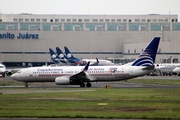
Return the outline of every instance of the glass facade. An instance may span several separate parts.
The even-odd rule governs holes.
[[[42,30],[47,31],[57,31],[62,30],[62,25],[60,24],[42,24]]]
[[[166,23],[168,24],[160,23],[151,23],[151,31],[156,31],[167,30],[165,28],[169,27],[170,30],[170,24]]]
[[[104,31],[105,29],[105,24],[91,23],[89,23],[85,25],[86,27],[87,28],[91,31]]]
[[[129,26],[129,31],[137,31],[148,30],[148,22],[147,24],[143,23],[145,24],[141,23],[130,23]]]
[[[36,23],[32,24],[34,23],[30,24],[32,23],[20,23],[20,30],[40,30],[40,24]]]
[[[73,24],[69,23],[65,23],[64,26],[64,30],[67,31],[75,31],[77,30],[80,31],[78,30],[82,31],[83,29],[83,24],[77,23],[71,23]]]
[[[127,24],[109,24],[107,25],[108,31],[126,31],[126,28]]]
[[[0,30],[14,30],[18,30],[18,23],[0,23]],[[10,28],[11,28],[11,29],[7,29]],[[12,28],[13,28],[14,29],[12,29]]]
[[[173,24],[172,25],[172,30],[177,31],[179,31],[180,29],[180,23],[175,23]]]
[[[65,31],[81,31],[85,30],[94,31],[134,31],[168,31],[170,30],[175,31],[179,31],[180,29],[180,23],[178,22],[174,23],[164,22],[160,22],[162,23],[151,21],[153,22],[146,22],[140,23],[142,22],[136,22],[140,20],[136,18],[135,22],[125,22],[127,23],[121,22],[99,22],[93,23],[89,22],[89,19],[85,19],[86,22],[83,22],[79,23],[78,21],[69,23],[63,22],[57,22],[60,19],[56,19],[55,22],[38,22],[42,20],[40,19],[36,19],[35,18],[36,22],[24,22],[30,20],[28,19],[23,19],[23,22],[0,22],[0,30],[33,30],[52,31],[60,31],[64,30]],[[72,19],[74,21],[79,19]],[[100,19],[100,21],[103,21],[103,19]],[[155,20],[154,18],[153,20]]]

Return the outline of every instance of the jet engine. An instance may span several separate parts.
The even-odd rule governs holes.
[[[9,76],[10,76],[14,73],[13,72],[12,70],[8,70],[7,72],[6,70],[6,75]]]
[[[69,85],[70,83],[70,77],[68,76],[61,76],[63,77],[59,77],[55,78],[55,83],[58,85]]]

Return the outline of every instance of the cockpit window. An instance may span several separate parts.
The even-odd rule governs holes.
[[[6,68],[4,66],[0,66],[0,68]]]

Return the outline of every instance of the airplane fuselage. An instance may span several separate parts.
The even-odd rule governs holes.
[[[5,73],[6,69],[4,65],[0,64],[0,73]]]
[[[55,82],[55,79],[59,77],[64,77],[72,76],[82,71],[84,67],[85,66],[64,66],[60,67],[34,67],[23,69],[22,69],[10,77],[18,81],[27,82]],[[118,81],[136,77],[138,76],[142,76],[147,74],[151,71],[154,71],[152,70],[143,70],[141,66],[137,67],[133,66],[89,66],[88,71],[85,73],[88,75],[88,79],[92,82],[111,81]]]
[[[173,72],[173,71],[176,67],[180,67],[180,63],[162,63],[160,64],[155,64],[156,69],[162,70],[160,71],[162,72],[167,72],[168,73]]]

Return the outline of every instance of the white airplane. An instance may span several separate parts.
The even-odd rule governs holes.
[[[0,77],[5,77],[6,68],[1,62],[0,65]]]
[[[160,72],[162,73],[159,73],[163,75],[166,74],[170,74],[171,76],[172,73],[176,73],[175,70],[176,67],[180,67],[180,63],[161,63],[159,64],[155,64],[155,69],[159,71]]]
[[[135,61],[130,64],[126,64],[119,66],[89,66],[90,62],[87,63],[85,67],[81,66],[68,66],[48,67],[34,67],[22,69],[20,70],[16,73],[11,76],[11,78],[18,81],[25,82],[25,87],[28,87],[27,83],[30,82],[54,82],[58,85],[80,85],[80,87],[85,87],[85,83],[86,83],[86,87],[91,87],[91,82],[98,82],[107,81],[105,82],[119,81],[133,78],[146,75],[154,71],[154,64],[158,47],[160,39],[160,37],[155,37],[144,50]]]
[[[177,66],[173,71],[173,72],[178,74],[179,76],[180,74],[180,66]]]

